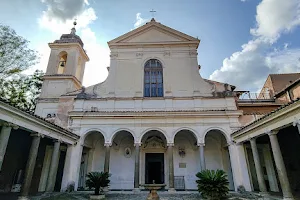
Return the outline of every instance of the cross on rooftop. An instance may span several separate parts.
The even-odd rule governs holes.
[[[153,8],[150,12],[152,13],[152,17],[153,19],[156,12]]]

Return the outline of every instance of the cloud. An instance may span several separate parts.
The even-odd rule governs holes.
[[[70,32],[71,27],[75,18],[77,19],[77,24],[76,29],[78,30],[82,28],[85,28],[90,24],[97,19],[96,13],[95,12],[93,8],[88,8],[83,10],[80,14],[81,15],[74,15],[71,19],[67,19],[63,21],[59,18],[53,17],[49,17],[46,12],[43,12],[43,14],[39,19],[38,17],[38,22],[39,26],[43,28],[59,34],[64,33]]]
[[[67,22],[65,21],[68,20],[73,19],[73,17],[79,15],[83,12],[85,5],[85,1],[83,0],[42,0],[42,3],[45,3],[47,6],[47,10],[43,12],[45,16],[50,19],[54,19],[59,20],[63,22]]]
[[[150,20],[146,19],[145,19],[141,17],[141,13],[137,13],[136,16],[136,21],[134,25],[134,28],[138,28],[139,27],[148,21]]]
[[[228,58],[224,58],[223,65],[220,69],[216,70],[210,75],[210,79],[221,81],[236,85],[238,89],[256,91],[263,86],[263,84],[268,74],[273,73],[288,73],[300,71],[299,64],[300,49],[289,49],[289,45],[285,44],[281,49],[274,48],[273,45],[279,38],[281,34],[289,32],[299,24],[298,20],[300,20],[299,1],[293,0],[262,0],[262,2],[257,6],[256,27],[250,30],[250,32],[255,38],[242,45],[242,50],[234,53]]]
[[[106,68],[109,64],[109,50],[106,44],[100,44],[97,39],[96,34],[89,26],[90,24],[94,22],[97,18],[95,11],[89,4],[88,0],[43,0],[41,1],[47,5],[47,10],[43,12],[41,16],[38,19],[38,23],[40,27],[51,32],[56,34],[57,39],[59,39],[60,35],[66,33],[70,33],[74,18],[77,18],[76,34],[80,36],[84,44],[84,47],[90,59],[90,61],[86,63],[84,79],[83,80],[83,85],[87,86],[101,82],[105,80],[108,73]],[[50,52],[50,50],[46,42],[37,47],[37,49],[41,55],[41,60],[39,64],[31,69],[28,73],[33,71],[38,68],[39,69],[45,70],[47,66]],[[62,12],[67,10],[67,14]]]
[[[287,32],[292,30],[296,26],[300,24],[300,0],[263,0],[257,7],[257,13],[256,17],[257,27],[251,30],[252,35],[261,36],[272,38],[278,38],[282,32]]]

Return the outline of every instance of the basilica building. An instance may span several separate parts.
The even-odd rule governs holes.
[[[270,75],[257,98],[253,99],[248,91],[235,91],[235,86],[228,84],[202,78],[197,58],[200,40],[164,25],[153,19],[144,25],[108,42],[110,50],[110,64],[106,81],[84,88],[82,84],[86,64],[89,60],[88,54],[84,49],[84,43],[72,27],[71,34],[64,34],[57,40],[49,44],[51,52],[41,91],[34,114],[19,109],[0,99],[0,192],[20,192],[21,198],[40,192],[46,192],[88,189],[85,184],[87,172],[102,171],[111,173],[109,190],[127,190],[136,192],[143,189],[142,185],[151,183],[166,184],[165,190],[172,192],[179,190],[197,190],[195,173],[205,169],[223,169],[228,177],[230,190],[236,190],[243,187],[246,191],[275,192],[282,192],[284,199],[293,199],[293,192],[299,191],[300,159],[294,152],[300,151],[300,82],[300,74]],[[250,97],[245,99],[241,97],[246,94]],[[263,95],[266,90],[269,95]]]
[[[110,56],[111,60],[107,79],[103,82],[86,88],[82,87],[85,64],[89,59],[87,54],[84,50],[83,43],[73,30],[71,34],[62,35],[61,39],[49,44],[51,52],[40,98],[37,105],[36,114],[43,117],[53,118],[55,123],[71,130],[80,136],[80,140],[69,149],[66,156],[66,163],[62,186],[66,188],[70,181],[75,181],[76,187],[85,188],[85,173],[92,171],[107,171],[112,174],[110,189],[125,190],[139,189],[141,183],[166,183],[169,190],[180,189],[197,189],[195,182],[196,178],[195,174],[202,169],[224,169],[229,175],[230,188],[234,190],[234,176],[232,172],[232,167],[239,158],[229,156],[237,150],[231,144],[230,133],[240,125],[238,119],[242,112],[238,110],[232,92],[233,86],[206,80],[201,77],[199,73],[200,68],[197,58],[200,40],[168,27],[153,19],[145,25],[108,42],[111,52]]]

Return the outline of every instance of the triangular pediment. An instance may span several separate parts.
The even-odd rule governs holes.
[[[118,45],[144,44],[169,43],[190,43],[199,44],[200,40],[198,39],[185,34],[178,31],[169,27],[163,25],[159,23],[154,20],[151,20],[151,22],[149,22],[142,26],[123,35],[115,39],[108,42],[109,46]]]

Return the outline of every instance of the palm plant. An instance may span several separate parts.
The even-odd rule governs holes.
[[[226,197],[229,191],[229,183],[225,171],[221,170],[204,170],[202,171],[197,173],[196,175],[199,179],[200,180],[196,180],[196,182],[198,186],[198,190],[204,198],[213,199],[222,199]]]
[[[103,192],[103,188],[108,186],[110,182],[109,178],[110,176],[111,175],[107,172],[91,172],[86,175],[88,179],[86,180],[86,184],[90,189],[94,188],[95,194],[96,195],[98,195]],[[101,192],[100,190],[101,188]]]

